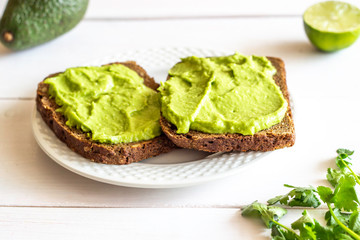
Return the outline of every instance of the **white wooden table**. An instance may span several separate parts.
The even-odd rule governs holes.
[[[0,45],[0,239],[257,239],[268,239],[268,233],[260,226],[241,217],[239,208],[256,200],[263,202],[274,196],[289,191],[283,187],[284,183],[301,186],[325,184],[326,169],[334,166],[335,151],[339,146],[360,151],[359,142],[360,130],[359,126],[360,82],[359,76],[360,40],[348,49],[335,53],[327,54],[316,51],[308,42],[303,29],[301,15],[307,7],[317,1],[257,0],[250,1],[228,0],[190,1],[134,0],[130,1],[92,0],[85,18],[75,29],[53,41],[32,49],[14,53]],[[97,182],[77,175],[63,168],[51,160],[39,147],[35,141],[31,128],[31,116],[37,83],[50,73],[56,72],[129,49],[133,50],[163,47],[196,47],[234,51],[250,54],[282,57],[286,64],[288,86],[294,103],[295,123],[297,137],[295,147],[276,151],[248,166],[239,174],[219,180],[191,187],[172,189],[140,189],[115,186]],[[302,210],[293,208],[283,220],[286,225],[298,218]],[[325,210],[321,208],[310,213],[321,218]],[[360,169],[360,164],[355,160],[354,169]],[[0,10],[4,9],[5,1],[0,1]],[[359,1],[350,1],[359,7]]]

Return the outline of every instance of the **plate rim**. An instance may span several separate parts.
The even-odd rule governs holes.
[[[32,128],[36,142],[48,157],[49,157],[55,162],[66,169],[81,176],[100,182],[118,186],[130,187],[137,188],[176,188],[192,186],[226,177],[231,176],[242,171],[247,167],[270,154],[272,152],[262,152],[262,154],[254,159],[236,168],[231,169],[227,171],[208,176],[197,177],[196,179],[182,179],[176,182],[172,181],[169,183],[164,182],[150,183],[141,183],[134,181],[118,180],[114,180],[90,174],[84,171],[80,171],[80,170],[65,163],[65,162],[53,155],[53,153],[49,152],[46,147],[42,144],[40,131],[37,123],[37,115],[41,114],[37,112],[36,103],[32,115]],[[135,163],[132,163],[132,165],[136,165],[157,166],[161,167],[186,165],[207,159],[205,158],[193,161],[181,163],[165,164],[161,163],[159,164],[143,163],[139,162]],[[56,139],[58,141],[57,145],[62,144],[67,145],[55,136],[53,131],[49,128],[49,132],[50,130],[52,135],[51,137]],[[74,152],[78,157],[86,160],[90,164],[102,164],[100,163],[96,163],[89,160]],[[111,166],[118,167],[124,165],[104,165],[104,167]],[[44,121],[42,123],[48,127]],[[72,151],[70,148],[67,150]],[[130,166],[129,164],[124,166]]]

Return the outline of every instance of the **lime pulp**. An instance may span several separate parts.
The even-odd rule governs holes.
[[[327,1],[318,3],[308,8],[303,15],[304,25],[306,33],[310,41],[314,46],[323,51],[330,51],[328,52],[339,50],[347,47],[353,44],[360,34],[360,10],[356,7],[348,3],[336,1]]]

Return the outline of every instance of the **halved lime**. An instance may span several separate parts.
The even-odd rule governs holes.
[[[303,15],[303,19],[306,33],[309,39],[314,46],[323,51],[327,51],[329,52],[339,50],[347,47],[354,43],[360,34],[360,10],[356,7],[348,3],[336,1],[327,1],[318,3],[308,8]]]

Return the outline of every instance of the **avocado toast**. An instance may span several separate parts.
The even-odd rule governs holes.
[[[158,155],[162,153],[171,151],[176,146],[163,134],[162,134],[151,139],[122,143],[113,144],[105,142],[101,143],[90,138],[88,133],[74,127],[69,127],[67,124],[67,120],[61,112],[57,111],[60,107],[56,102],[54,98],[49,96],[49,85],[43,81],[38,86],[36,100],[37,108],[43,119],[61,141],[67,144],[69,148],[94,162],[109,164],[127,164],[138,161]],[[148,75],[144,69],[131,60],[127,62],[117,63],[112,63],[107,65],[113,65],[120,64],[136,72],[143,80],[143,84],[147,87],[156,91],[158,84]],[[60,73],[49,75],[46,79],[59,75]]]
[[[281,148],[293,146],[295,139],[295,133],[293,120],[290,106],[289,95],[286,83],[286,78],[284,62],[281,59],[272,57],[267,58],[276,70],[276,74],[272,75],[276,84],[280,89],[284,98],[287,103],[286,111],[282,119],[279,123],[250,135],[245,135],[238,133],[209,133],[191,129],[185,133],[179,133],[177,127],[165,118],[163,112],[160,122],[163,131],[167,136],[172,141],[179,147],[193,149],[210,152],[248,151],[270,151]],[[168,77],[169,80],[170,75]]]

